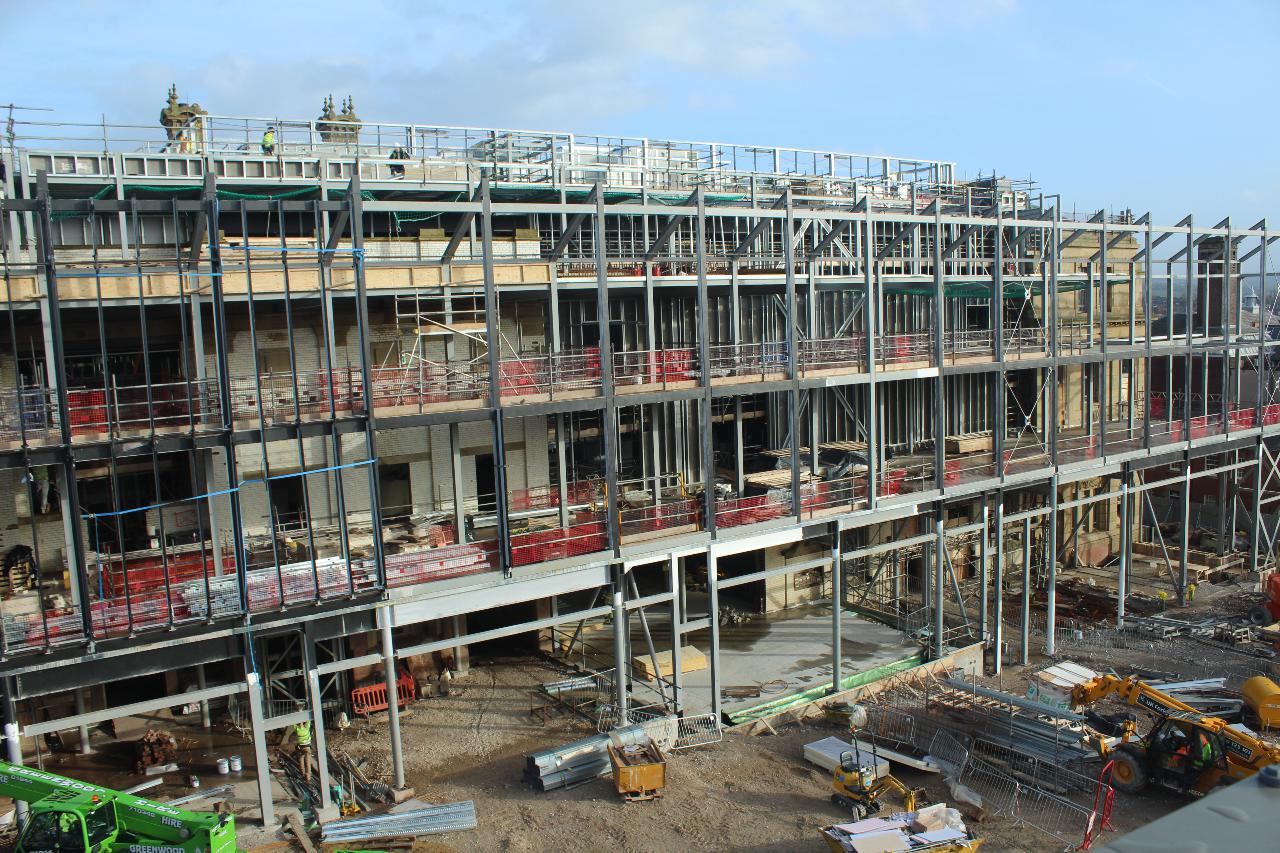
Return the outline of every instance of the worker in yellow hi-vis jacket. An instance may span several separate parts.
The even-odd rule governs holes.
[[[296,742],[297,746],[296,753],[301,771],[306,781],[310,782],[312,767],[314,763],[314,757],[312,749],[312,723],[310,719],[296,724],[287,730],[282,746],[291,736]]]

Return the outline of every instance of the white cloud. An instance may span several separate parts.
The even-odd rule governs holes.
[[[316,0],[302,11],[293,5],[227,0],[215,12],[147,0],[137,0],[126,8],[85,0],[78,9],[80,26],[59,44],[59,63],[43,85],[42,100],[56,107],[104,111],[115,121],[152,121],[170,83],[214,113],[309,117],[319,112],[323,96],[353,94],[361,117],[388,120],[602,130],[608,122],[635,112],[743,102],[735,90],[762,79],[798,79],[823,73],[833,56],[854,58],[859,41],[908,37],[942,27],[973,27],[1012,8],[1012,0],[910,0],[897,4],[859,0],[673,0],[645,3],[592,0],[528,0],[469,7],[441,0],[414,3],[368,0],[356,13],[350,4]],[[15,7],[9,62],[15,70],[34,59],[44,41],[36,13]]]

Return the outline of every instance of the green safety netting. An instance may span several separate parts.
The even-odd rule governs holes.
[[[991,299],[995,286],[990,282],[948,282],[944,287],[944,293],[947,298]],[[886,293],[932,297],[936,291],[934,284],[896,284],[886,283],[885,289]],[[1004,297],[1016,299],[1024,297],[1029,291],[1031,295],[1041,295],[1044,289],[1041,283],[1027,284],[1006,282],[1003,287]],[[1058,292],[1062,293],[1082,290],[1087,286],[1085,282],[1077,281],[1060,281],[1057,285]]]
[[[219,198],[231,200],[274,200],[295,198],[320,192],[317,188],[309,187],[273,193],[245,193],[220,189],[216,191]],[[125,184],[123,188],[126,197],[144,194],[170,196],[189,193],[198,193],[204,188],[199,185],[161,186],[138,184]],[[114,185],[106,185],[89,197],[92,200],[103,200],[113,193]],[[88,212],[74,211],[57,211],[52,214],[53,219],[58,219],[87,216]],[[372,194],[361,193],[368,201],[373,199]]]
[[[734,725],[748,722],[793,708],[825,697],[830,694],[830,683],[823,683],[817,686],[727,714]],[[847,690],[866,685],[894,674],[917,666],[924,662],[921,654],[917,653],[908,657],[842,678],[840,682],[840,690]]]

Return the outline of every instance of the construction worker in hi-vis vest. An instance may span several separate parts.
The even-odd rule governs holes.
[[[298,723],[294,726],[292,731],[297,743],[297,753],[300,769],[306,781],[310,781],[313,760],[312,745],[312,725],[311,720]]]

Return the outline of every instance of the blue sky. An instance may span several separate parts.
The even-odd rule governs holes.
[[[1274,156],[1279,120],[1272,95],[1280,11],[1278,2],[1051,2],[1047,0],[882,0],[646,1],[536,0],[474,3],[366,0],[189,4],[143,0],[68,0],[55,6],[23,0],[0,0],[5,39],[0,61],[0,101],[54,108],[61,120],[154,123],[171,81],[184,97],[217,114],[314,117],[325,95],[353,95],[360,116],[373,120],[508,127],[778,145],[956,160],[962,177],[991,172],[1036,179],[1047,192],[1062,192],[1066,209],[1131,208],[1170,223],[1191,212],[1209,225],[1228,215],[1245,227],[1268,215],[1280,224],[1280,160]]]

